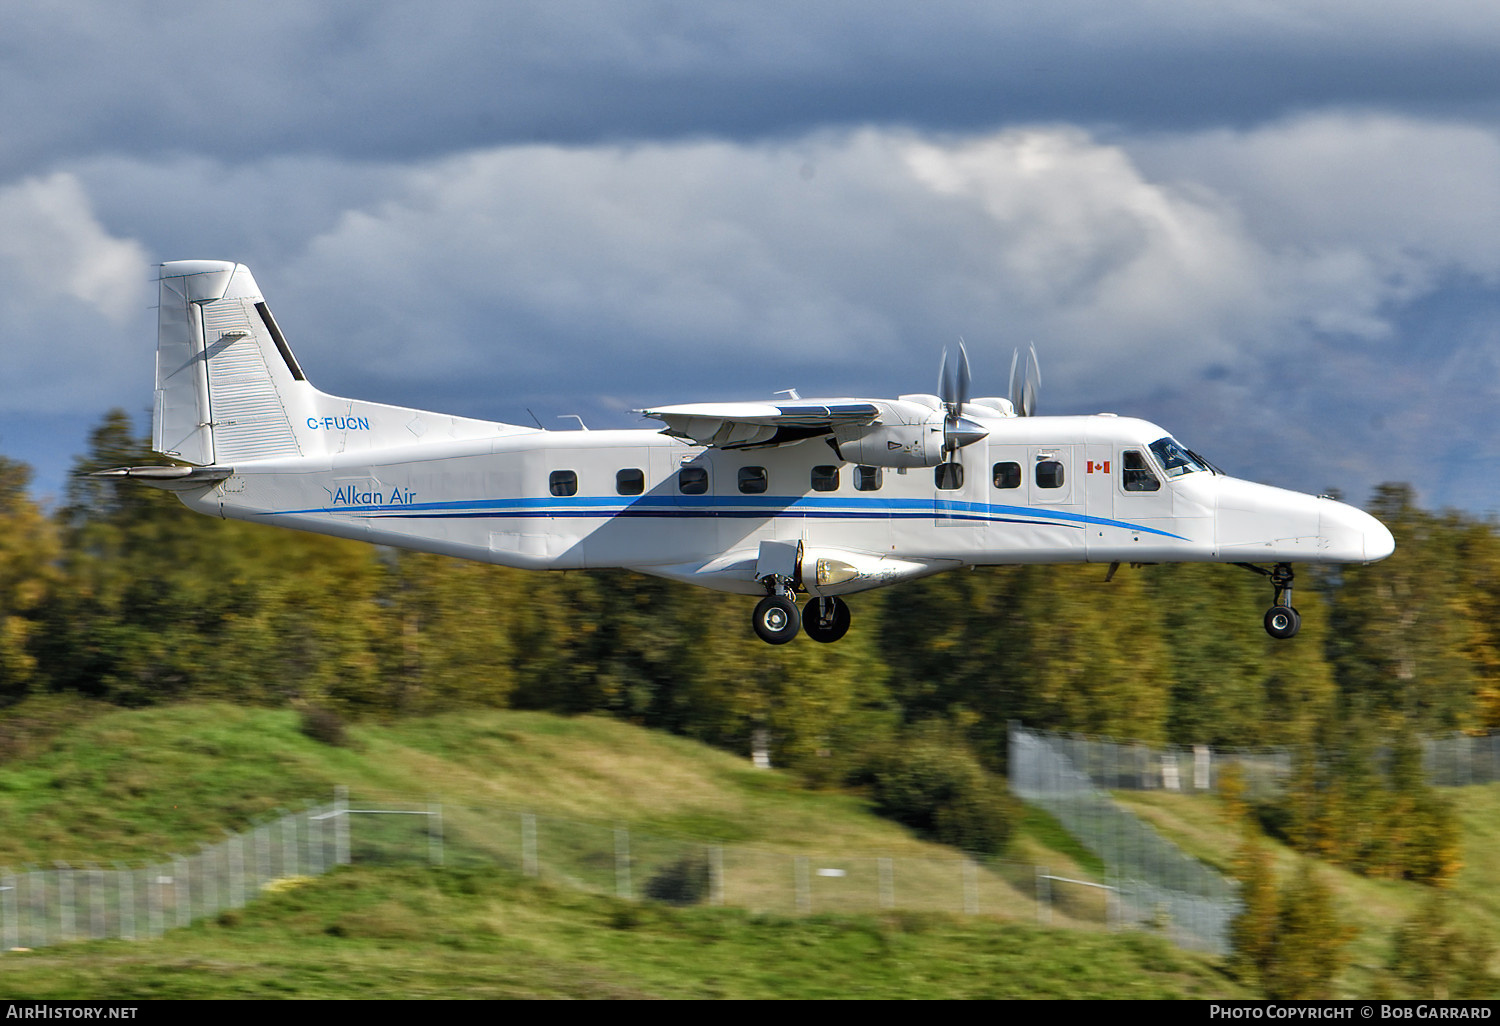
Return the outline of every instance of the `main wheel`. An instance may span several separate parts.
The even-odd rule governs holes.
[[[796,604],[784,596],[768,595],[756,605],[753,615],[753,627],[759,638],[771,644],[784,644],[792,640],[801,628],[801,620]]]
[[[1278,605],[1270,608],[1265,615],[1264,622],[1265,629],[1271,637],[1283,640],[1288,639],[1296,635],[1300,628],[1300,616],[1294,608],[1287,606]]]
[[[819,598],[808,599],[803,608],[803,631],[816,642],[829,643],[839,640],[847,633],[851,622],[851,615],[847,604],[839,597]],[[827,617],[820,615],[823,610],[819,605],[827,602]]]

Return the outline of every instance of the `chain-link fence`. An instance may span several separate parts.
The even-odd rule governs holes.
[[[1110,800],[1095,783],[1097,777],[1112,781],[1143,778],[1151,763],[1145,757],[1129,763],[1075,763],[1074,758],[1111,751],[1091,743],[1080,749],[1075,739],[1029,731],[1013,724],[1010,731],[1010,786],[1015,795],[1045,809],[1106,864],[1110,878],[1105,898],[1112,903],[1111,918],[1118,924],[1162,928],[1179,946],[1226,955],[1229,949],[1229,927],[1240,906],[1236,884],[1169,843],[1146,824]],[[1140,748],[1116,745],[1112,752],[1141,755]]]
[[[1249,798],[1270,798],[1280,794],[1293,771],[1293,752],[1287,746],[1255,749],[1211,749],[1206,746],[1153,746],[1084,735],[1043,733],[1052,748],[1067,758],[1074,769],[1086,776],[1094,787],[1101,790],[1160,790],[1182,792],[1216,792],[1223,774],[1231,766],[1237,767]],[[1437,786],[1463,786],[1500,782],[1500,733],[1479,736],[1456,734],[1422,739],[1423,763],[1428,782]]]
[[[105,938],[140,939],[159,937],[164,931],[242,905],[279,879],[318,875],[350,860],[348,822],[342,797],[333,802],[286,815],[188,855],[178,855],[139,867],[56,864],[52,869],[26,867],[23,871],[0,870],[0,950],[40,947],[68,941]]]
[[[865,853],[820,853],[783,851],[661,835],[617,825],[541,815],[505,807],[449,804],[441,806],[442,857],[449,866],[502,866],[553,885],[634,900],[651,900],[681,905],[735,906],[759,912],[790,914],[876,911],[883,909],[927,910],[1037,920],[1037,867],[1029,863],[955,856],[926,858]],[[353,842],[356,863],[370,861],[363,838],[370,826],[358,821]],[[1062,915],[1061,922],[1105,924],[1104,914]],[[385,796],[377,803],[390,810],[400,806],[399,797]],[[384,847],[400,859],[399,845],[393,841]]]
[[[258,826],[189,855],[178,855],[143,866],[56,865],[51,868],[0,869],[0,950],[41,947],[70,941],[113,938],[142,940],[243,905],[288,880],[319,875],[341,864],[406,865],[419,862],[460,867],[502,866],[559,887],[679,905],[732,906],[776,914],[852,913],[899,909],[967,914],[1097,928],[1128,923],[1097,882],[1068,880],[1029,863],[955,856],[928,858],[867,853],[790,852],[661,836],[616,825],[574,820],[501,807],[428,803],[398,796],[365,794],[352,801],[341,791],[336,799]]]
[[[1481,736],[1455,734],[1423,740],[1424,769],[1430,782],[1439,786],[1464,786],[1493,783],[1500,780],[1500,732]]]

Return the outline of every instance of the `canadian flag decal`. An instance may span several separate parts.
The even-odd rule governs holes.
[[[1110,461],[1097,462],[1093,461],[1088,461],[1087,466],[1087,473],[1101,472],[1107,474],[1110,472]]]

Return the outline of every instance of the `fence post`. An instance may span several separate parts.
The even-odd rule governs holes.
[[[629,835],[627,828],[617,826],[614,831],[617,887],[617,893],[620,898],[627,900],[632,899]]]
[[[711,873],[710,904],[716,907],[722,907],[724,903],[724,882],[723,851],[722,846],[715,845],[709,848]]]
[[[244,870],[243,835],[235,834],[228,843],[230,899],[230,907],[241,908],[246,904]]]
[[[71,868],[66,862],[55,862],[59,911],[59,940],[66,942],[76,939],[75,928],[74,882]]]
[[[160,894],[161,880],[164,874],[158,865],[148,864],[145,877],[147,912],[147,937],[153,939],[161,935],[162,924]]]
[[[308,850],[308,874],[312,876],[319,876],[324,872],[323,825],[321,820],[315,816],[312,809],[308,809],[305,814],[307,822],[307,829],[306,834]]]
[[[439,866],[444,865],[444,832],[441,803],[429,803],[429,856],[431,864]]]
[[[202,845],[198,859],[202,882],[199,901],[199,918],[207,918],[217,913],[219,901],[217,846]]]
[[[90,910],[90,931],[92,939],[102,939],[107,937],[107,903],[104,893],[103,871],[94,864],[90,864],[89,870]]]
[[[269,824],[262,823],[257,826],[254,834],[255,844],[256,872],[253,889],[254,893],[258,895],[270,878],[269,837]]]
[[[537,846],[536,817],[531,813],[522,813],[522,865],[524,874],[531,877],[539,877],[539,870]]]
[[[348,787],[339,784],[335,789],[334,811],[335,815],[335,865],[350,865],[348,798]]]
[[[115,867],[118,889],[119,917],[119,939],[132,940],[136,939],[133,871],[116,862]]]
[[[174,897],[176,902],[177,926],[189,925],[191,917],[191,892],[189,876],[189,863],[183,856],[175,855],[173,860],[174,870]]]
[[[282,850],[282,876],[298,876],[298,850],[296,834],[296,813],[289,813],[281,818]]]
[[[19,897],[16,879],[10,869],[6,868],[0,875],[0,937],[4,937],[0,943],[6,951],[20,946],[18,932],[18,917]]]

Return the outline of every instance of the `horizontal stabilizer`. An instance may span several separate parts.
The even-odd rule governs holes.
[[[95,472],[89,476],[112,478],[128,478],[150,486],[172,491],[184,491],[202,487],[227,478],[233,474],[233,467],[146,466],[117,468]]]

